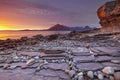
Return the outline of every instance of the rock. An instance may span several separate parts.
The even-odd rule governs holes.
[[[69,72],[69,76],[72,77],[77,73],[73,70],[72,70],[70,71]]]
[[[5,64],[3,67],[3,69],[7,69],[11,66],[9,64]]]
[[[119,32],[120,28],[120,1],[118,0],[114,0],[116,1],[111,1],[106,3],[97,10],[99,11],[97,11],[99,19],[100,19],[100,23],[102,27],[102,31],[107,32]]]
[[[91,78],[92,80],[94,78],[94,74],[93,71],[88,71],[87,74],[87,76]]]
[[[28,60],[26,63],[28,66],[33,65],[35,63],[35,59],[31,58],[33,59]]]
[[[83,73],[84,72],[80,72],[79,74],[78,72],[78,80],[84,80]]]
[[[98,71],[97,74],[98,79],[100,80],[104,80],[104,74],[100,71]]]
[[[120,60],[111,60],[111,62],[116,64],[120,64]]]
[[[14,69],[18,66],[10,66],[9,69]]]
[[[65,73],[68,74],[69,74],[70,71],[69,70],[65,70]]]
[[[78,80],[84,80],[84,77],[82,76],[78,76]]]
[[[114,77],[112,76],[109,77],[110,80],[114,80]]]
[[[104,72],[102,73],[109,74],[114,74],[114,69],[111,67],[105,67],[102,71]]]
[[[116,72],[114,75],[115,80],[120,80],[120,72]]]

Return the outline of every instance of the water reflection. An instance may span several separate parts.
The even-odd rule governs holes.
[[[38,34],[42,34],[44,36],[54,34],[59,34],[57,33],[63,34],[71,32],[69,31],[0,31],[0,39],[3,40],[10,38],[11,39],[19,39],[19,38],[24,36],[31,37]]]

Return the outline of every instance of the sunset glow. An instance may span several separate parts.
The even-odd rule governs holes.
[[[5,26],[0,25],[0,30],[12,30],[12,28]]]
[[[85,26],[87,25],[95,27],[99,27],[98,21],[96,13],[97,8],[106,1],[102,0],[98,1],[99,0],[91,0],[93,1],[85,0],[51,0],[53,1],[49,0],[0,0],[0,30],[13,30],[30,29],[45,29],[49,28],[54,25],[59,23],[60,24],[66,25],[69,26]],[[60,6],[63,5],[65,6]]]

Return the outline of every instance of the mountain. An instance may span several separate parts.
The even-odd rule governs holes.
[[[90,26],[80,27],[70,27],[59,24],[57,24],[53,26],[48,29],[48,30],[53,31],[80,31],[93,30],[95,28],[88,27]]]
[[[70,29],[70,27],[58,24],[57,24],[53,26],[48,29],[48,30],[55,31],[69,31]]]

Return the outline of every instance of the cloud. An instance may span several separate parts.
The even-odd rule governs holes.
[[[7,24],[20,27],[21,26],[22,28],[22,24],[25,28],[27,25],[27,27],[31,25],[30,29],[31,28],[33,28],[32,26],[39,28],[38,26],[42,26],[46,27],[46,28],[55,24],[59,23],[72,26],[76,25],[77,26],[94,24],[97,25],[98,25],[97,21],[96,10],[99,6],[103,4],[105,1],[97,0],[63,0],[0,0],[0,24]]]

